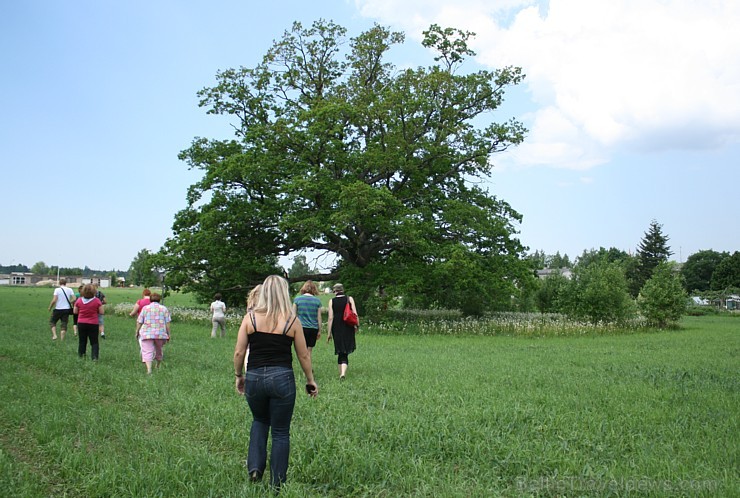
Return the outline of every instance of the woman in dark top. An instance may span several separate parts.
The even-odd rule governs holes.
[[[234,357],[237,393],[245,395],[253,417],[250,433],[247,467],[252,481],[260,481],[266,467],[268,433],[272,431],[272,443],[270,461],[271,484],[277,489],[286,481],[290,446],[290,425],[296,397],[296,385],[292,367],[291,345],[295,350],[306,378],[306,391],[315,397],[319,390],[313,376],[311,362],[306,345],[301,324],[293,314],[287,281],[280,276],[268,276],[262,285],[258,301],[253,310],[246,314],[239,329]],[[249,359],[245,376],[243,372],[247,347],[249,347]]]
[[[348,367],[348,357],[356,348],[355,335],[357,327],[348,325],[343,320],[343,315],[346,304],[348,300],[352,308],[356,314],[356,307],[353,298],[345,295],[344,287],[341,283],[337,283],[332,287],[336,297],[331,299],[329,304],[328,325],[328,341],[334,340],[334,345],[335,353],[338,357],[339,375],[341,381],[345,378]]]

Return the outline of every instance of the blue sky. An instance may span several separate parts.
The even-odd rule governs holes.
[[[471,71],[518,64],[528,76],[492,119],[518,118],[531,130],[524,145],[495,157],[490,191],[523,214],[519,237],[531,249],[577,257],[583,250],[613,247],[634,252],[653,218],[662,224],[677,262],[700,250],[740,251],[737,206],[740,165],[740,34],[740,2],[685,0],[366,0],[286,1],[275,3],[230,0],[192,1],[27,0],[0,4],[1,101],[0,140],[2,172],[0,264],[52,265],[125,270],[141,248],[156,252],[170,235],[174,213],[185,207],[186,189],[200,177],[176,157],[195,137],[222,138],[231,136],[229,122],[198,107],[196,91],[214,84],[217,70],[258,64],[267,47],[297,20],[307,24],[319,18],[332,19],[355,35],[376,22],[407,33],[406,44],[392,53],[398,67],[431,64],[431,57],[419,46],[420,32],[433,22],[477,32],[473,47],[479,55],[465,67]],[[73,218],[80,230],[70,230]]]

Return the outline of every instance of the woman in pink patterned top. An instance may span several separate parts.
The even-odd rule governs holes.
[[[170,338],[170,326],[171,318],[169,310],[164,306],[160,304],[161,296],[156,293],[151,293],[151,303],[142,308],[137,319],[136,337],[139,341],[141,350],[142,362],[146,364],[147,374],[151,374],[153,360],[156,360],[156,366],[158,369],[163,358],[163,347]]]

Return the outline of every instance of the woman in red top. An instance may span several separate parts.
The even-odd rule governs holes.
[[[74,304],[74,312],[77,316],[78,328],[78,336],[79,340],[78,353],[80,357],[85,357],[88,339],[92,350],[91,356],[92,360],[97,361],[99,356],[99,343],[98,339],[99,325],[98,315],[104,315],[104,306],[100,300],[95,295],[95,290],[94,286],[90,284],[86,284],[82,289],[81,296]]]
[[[142,293],[142,298],[137,301],[129,315],[132,317],[136,318],[138,323],[138,318],[143,308],[151,303],[151,292],[149,288],[145,288]],[[137,327],[138,330],[138,324]]]
[[[139,314],[140,314],[143,307],[149,305],[151,302],[151,292],[148,288],[144,288],[142,295],[142,299],[139,299],[130,313],[130,316],[138,318]]]

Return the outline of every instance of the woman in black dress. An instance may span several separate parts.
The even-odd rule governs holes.
[[[355,335],[357,327],[348,325],[343,320],[343,315],[346,303],[349,301],[351,307],[356,312],[356,308],[353,298],[345,295],[344,287],[341,283],[337,283],[332,287],[335,297],[331,299],[329,304],[328,325],[328,341],[334,340],[334,345],[335,353],[338,357],[339,375],[342,381],[345,377],[348,366],[348,357],[356,348]]]

